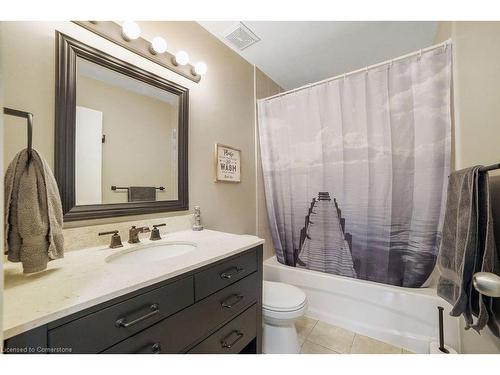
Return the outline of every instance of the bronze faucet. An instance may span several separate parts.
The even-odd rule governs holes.
[[[163,224],[159,224],[153,225],[153,229],[151,232],[150,240],[154,241],[159,240],[161,240],[161,236],[158,227],[166,226],[166,224],[164,222]]]
[[[139,237],[139,233],[143,233],[150,232],[150,231],[149,227],[142,227],[136,228],[136,226],[132,226],[129,231],[129,238],[128,243],[134,244],[135,243],[139,243],[140,241]]]
[[[114,230],[114,231],[105,232],[101,232],[98,234],[99,236],[103,235],[107,235],[112,234],[111,241],[109,247],[113,249],[116,248],[122,247],[123,246],[121,240],[121,238],[118,233],[119,233],[118,230]]]

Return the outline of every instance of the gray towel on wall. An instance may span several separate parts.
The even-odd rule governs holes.
[[[62,233],[62,207],[58,188],[53,174],[45,160],[33,149],[32,154],[32,160],[28,164],[28,153],[26,149],[21,151],[16,155],[6,171],[4,203],[5,211],[5,251],[8,256],[8,260],[14,262],[22,262],[24,273],[38,272],[46,269],[48,261],[64,257],[64,241]]]
[[[136,186],[130,186],[128,189],[128,201],[131,202],[152,201],[156,201],[156,188],[154,187]]]
[[[487,324],[494,334],[499,338],[498,313],[495,309],[492,298],[481,295],[475,290],[472,284],[472,277],[474,273],[481,271],[498,273],[498,255],[493,232],[492,211],[490,203],[488,174],[479,172],[480,165],[451,173],[449,179],[447,203],[440,251],[438,259],[438,265],[440,276],[437,289],[438,295],[453,305],[451,316],[464,316],[466,323],[466,328],[472,328],[480,332]],[[477,317],[475,322],[472,316]]]

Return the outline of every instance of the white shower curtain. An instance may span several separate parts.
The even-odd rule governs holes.
[[[450,167],[450,131],[451,49],[449,45],[374,69],[317,85],[258,103],[259,129],[266,199],[270,225],[278,260],[289,265],[407,287],[420,287],[432,272],[437,254],[444,211],[447,178]]]

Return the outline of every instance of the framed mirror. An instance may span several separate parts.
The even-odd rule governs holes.
[[[55,172],[61,195],[65,221],[79,220],[182,210],[188,210],[188,89],[84,44],[61,33],[57,33],[55,160]]]

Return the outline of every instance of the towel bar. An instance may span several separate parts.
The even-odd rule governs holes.
[[[500,169],[500,163],[496,163],[491,165],[481,167],[479,170],[481,172],[487,172],[493,170]]]
[[[124,187],[114,186],[115,185],[111,186],[111,190],[115,191],[118,190],[129,190],[129,187]],[[165,190],[165,187],[161,186],[159,187],[154,188],[161,191]]]

